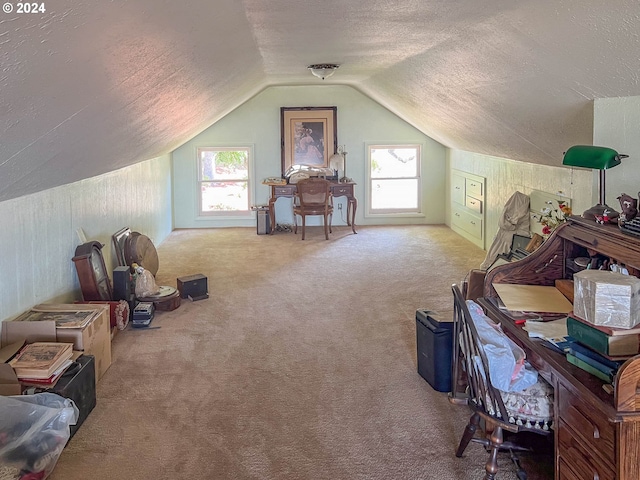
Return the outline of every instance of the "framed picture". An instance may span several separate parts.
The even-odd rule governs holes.
[[[113,235],[112,236],[117,261],[119,266],[127,266],[125,255],[125,248],[127,240],[131,234],[131,231],[129,227],[124,227]]]
[[[319,167],[328,167],[330,157],[336,152],[337,140],[337,107],[281,107],[281,138],[282,160],[282,174],[284,175],[290,167],[297,165]]]

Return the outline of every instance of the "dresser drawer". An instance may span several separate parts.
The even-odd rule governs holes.
[[[475,198],[471,196],[466,196],[465,202],[465,206],[470,209],[478,213],[482,213],[482,201]]]
[[[353,194],[353,186],[351,185],[337,185],[329,187],[331,188],[331,193],[332,193],[334,197],[347,196],[352,196]]]
[[[455,208],[454,206],[452,213],[452,224],[457,227],[463,230],[475,238],[482,239],[482,218],[477,217],[461,208]]]
[[[560,420],[556,425],[558,432],[558,444],[557,449],[560,468],[560,478],[573,479],[615,480],[615,467],[602,462],[595,454],[591,446],[585,444],[583,440],[574,436],[572,430],[566,425],[564,421]]]
[[[608,463],[615,464],[614,454],[615,448],[615,429],[614,425],[608,422],[600,412],[589,406],[578,397],[570,392],[561,384],[556,391],[558,399],[558,417],[572,428],[582,440],[588,452],[598,452]]]
[[[483,187],[483,183],[479,181],[470,178],[466,178],[465,187],[465,195],[472,196],[476,198],[482,198],[484,195]]]
[[[294,185],[284,185],[282,186],[275,186],[274,189],[275,196],[292,196],[295,194],[296,190],[296,186]]]

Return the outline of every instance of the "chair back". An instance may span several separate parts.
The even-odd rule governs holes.
[[[317,177],[310,177],[310,178],[302,180],[297,183],[297,198],[300,206],[304,209],[308,207],[315,209],[319,207],[329,208],[331,194],[330,189],[330,182],[325,179]]]
[[[463,294],[457,285],[452,285],[454,301],[454,321],[452,394],[456,400],[462,399],[474,410],[484,416],[490,416],[505,422],[504,428],[517,432],[517,428],[509,427],[509,416],[499,391],[493,387],[490,377],[489,363],[475,325],[465,301]],[[458,392],[457,384],[461,366],[466,374],[467,387],[466,392]]]

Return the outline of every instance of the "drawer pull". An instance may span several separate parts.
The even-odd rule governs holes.
[[[600,434],[599,430],[597,426],[594,427],[593,437],[594,439],[598,439],[600,438]]]
[[[469,222],[473,225],[475,225],[477,224],[473,221],[471,221]]]

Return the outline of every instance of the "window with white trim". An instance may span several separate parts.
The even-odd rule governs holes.
[[[198,184],[199,214],[203,216],[213,216],[250,215],[251,196],[250,191],[250,179],[251,149],[247,147],[203,147],[197,149],[198,165]]]
[[[368,149],[369,203],[369,214],[420,213],[421,209],[421,184],[420,177],[421,145],[370,145]]]

